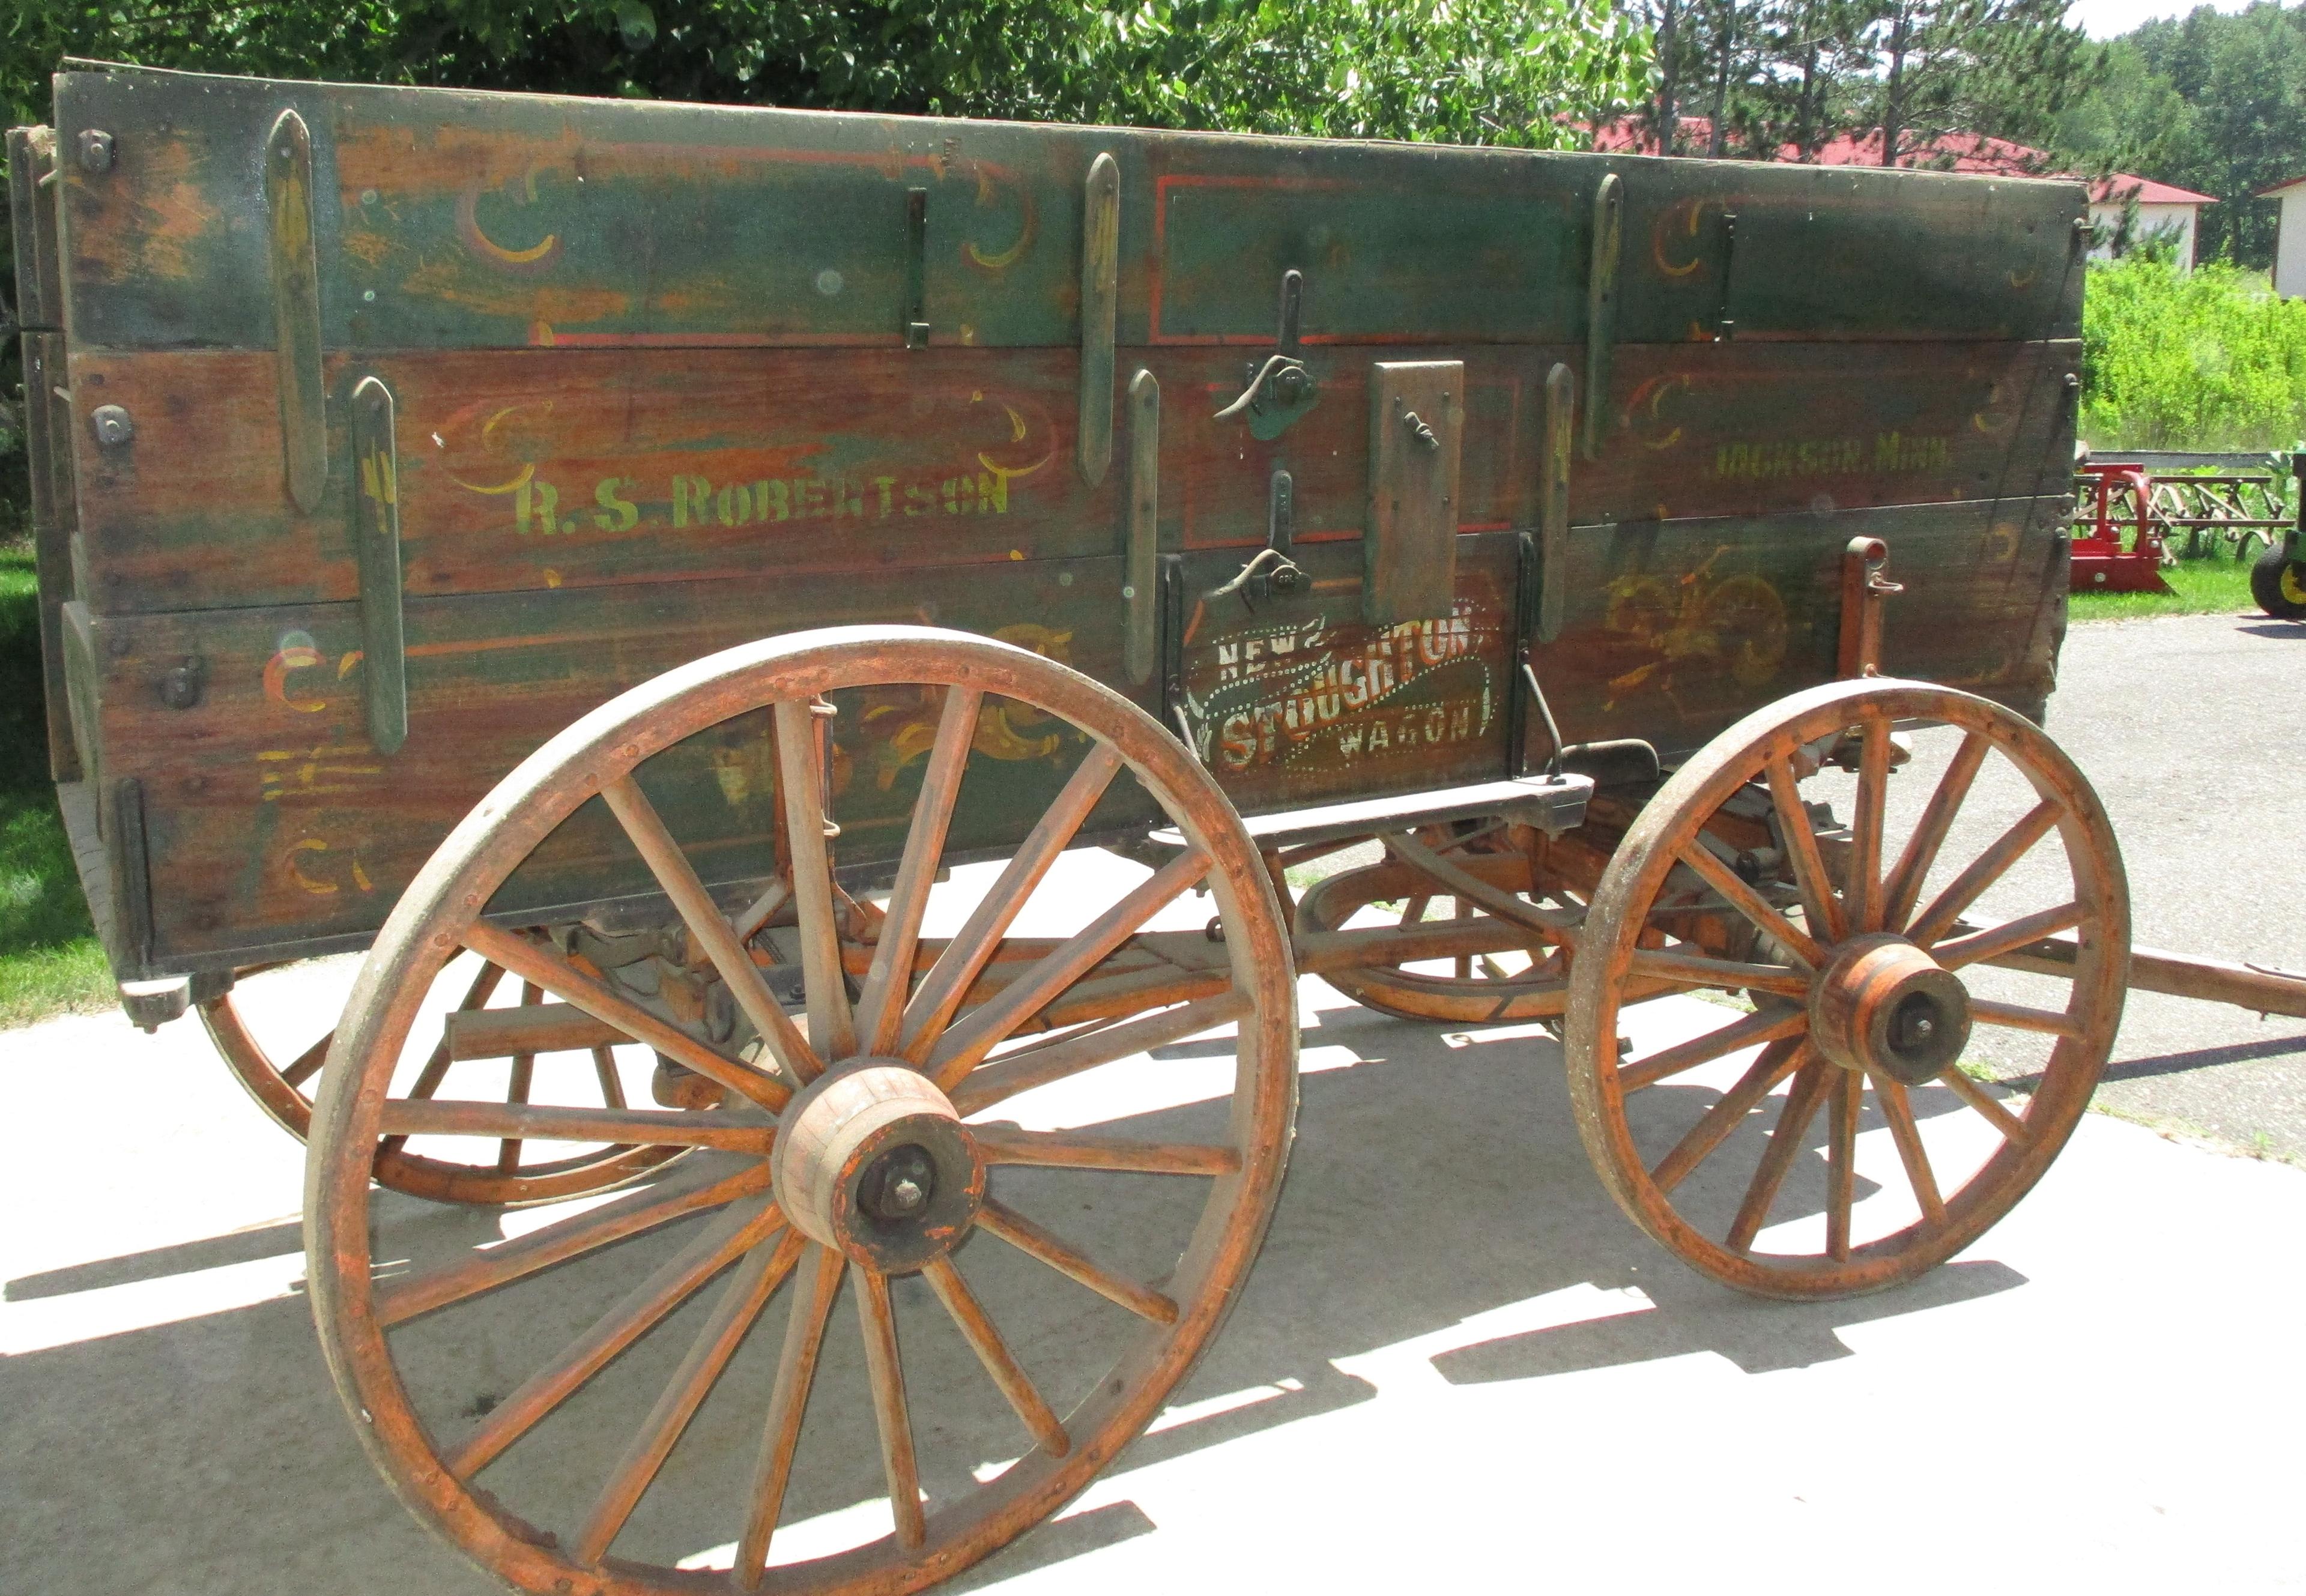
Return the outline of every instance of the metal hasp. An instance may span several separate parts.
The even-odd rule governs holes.
[[[1618,299],[1618,277],[1621,248],[1624,190],[1620,178],[1614,173],[1603,175],[1595,193],[1593,212],[1593,236],[1587,285],[1585,409],[1583,450],[1588,462],[1598,458],[1607,404]]]
[[[1364,619],[1380,626],[1449,615],[1456,589],[1456,541],[1464,422],[1465,366],[1462,362],[1374,363],[1371,380],[1371,474],[1368,496],[1363,596]]]
[[[1080,290],[1080,349],[1079,373],[1077,465],[1082,481],[1092,487],[1103,482],[1112,455],[1117,296],[1119,179],[1117,164],[1111,153],[1100,152],[1091,164],[1085,183]]]
[[[1842,602],[1837,672],[1842,679],[1879,675],[1883,599],[1903,592],[1902,585],[1888,580],[1882,573],[1888,557],[1887,543],[1879,538],[1862,536],[1851,539],[1844,550],[1841,589]]]
[[[1293,269],[1285,272],[1281,286],[1275,353],[1261,362],[1248,366],[1244,391],[1212,418],[1220,421],[1244,415],[1253,437],[1271,441],[1312,408],[1318,398],[1318,387],[1300,355],[1303,280],[1302,273]]]
[[[356,563],[363,653],[362,667],[369,738],[379,754],[396,753],[406,739],[407,705],[394,398],[387,386],[373,375],[363,378],[352,393]]]
[[[1545,382],[1544,435],[1539,508],[1541,571],[1535,636],[1540,643],[1550,643],[1560,634],[1566,604],[1569,521],[1569,482],[1574,428],[1575,381],[1567,364],[1558,363],[1550,368]]]
[[[1123,599],[1126,607],[1123,667],[1132,685],[1142,686],[1153,675],[1159,650],[1158,486],[1160,388],[1150,371],[1140,369],[1132,379],[1128,388],[1130,455],[1127,490]]]
[[[319,283],[313,222],[312,160],[309,131],[294,109],[282,111],[267,139],[263,162],[263,183],[269,218],[269,249],[285,473],[289,497],[301,511],[310,515],[320,508],[327,474],[327,445]]]
[[[927,346],[930,328],[926,314],[927,213],[928,192],[925,187],[907,189],[904,289],[903,335],[905,346],[910,350]]]
[[[1286,469],[1276,467],[1268,481],[1268,542],[1234,577],[1206,595],[1211,602],[1237,594],[1253,614],[1258,603],[1276,594],[1287,595],[1302,591],[1307,584],[1306,573],[1292,559],[1294,516],[1294,479]]]

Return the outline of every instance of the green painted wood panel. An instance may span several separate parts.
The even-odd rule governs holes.
[[[334,350],[594,345],[901,344],[906,320],[908,192],[927,193],[921,283],[931,344],[1075,346],[1084,179],[1101,150],[1115,156],[1120,183],[1120,341],[1269,343],[1282,272],[1305,273],[1305,333],[1313,341],[1583,343],[1593,194],[1607,172],[1626,185],[1618,338],[1631,343],[1714,338],[1729,317],[1738,336],[2023,339],[2075,336],[2080,305],[2079,185],[1940,175],[1097,129],[253,81],[122,70],[61,75],[55,115],[64,147],[90,127],[115,134],[118,158],[102,174],[68,164],[61,183],[66,304],[76,343],[90,347],[269,346],[259,149],[279,112],[294,108],[312,129],[324,342]],[[1731,260],[1723,217],[1738,217]]]

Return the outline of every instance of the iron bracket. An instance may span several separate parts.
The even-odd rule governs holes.
[[[1303,280],[1302,273],[1294,269],[1285,272],[1281,286],[1275,352],[1260,363],[1251,362],[1245,369],[1244,391],[1212,418],[1220,421],[1245,415],[1251,435],[1263,441],[1275,439],[1315,405],[1319,397],[1318,386],[1300,354]]]

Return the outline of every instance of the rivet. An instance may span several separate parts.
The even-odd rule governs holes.
[[[80,163],[85,170],[92,174],[101,174],[109,170],[114,163],[115,152],[115,137],[109,132],[95,129],[82,130],[78,136],[78,149]]]

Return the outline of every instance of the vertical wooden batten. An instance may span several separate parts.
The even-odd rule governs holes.
[[[1593,202],[1592,248],[1587,285],[1585,405],[1583,450],[1589,463],[1599,458],[1611,367],[1618,298],[1618,277],[1621,248],[1624,193],[1622,181],[1615,173],[1604,175],[1597,189]]]
[[[1123,661],[1130,683],[1140,686],[1153,675],[1158,649],[1157,554],[1160,388],[1151,371],[1140,368],[1129,384],[1130,467],[1126,514],[1124,589],[1126,610]]]
[[[352,414],[354,467],[354,500],[366,721],[371,741],[380,755],[397,752],[406,739],[407,704],[394,397],[385,383],[372,375],[363,378],[352,391]]]
[[[1083,482],[1093,487],[1101,483],[1111,464],[1117,303],[1119,186],[1117,162],[1110,152],[1100,152],[1091,163],[1085,184],[1080,293],[1080,356],[1079,378],[1077,465]]]
[[[263,166],[285,473],[289,495],[301,512],[314,513],[320,505],[327,473],[327,450],[318,268],[313,227],[312,159],[309,131],[300,115],[291,108],[279,114],[266,141]]]
[[[1536,635],[1540,643],[1551,643],[1561,632],[1566,604],[1570,475],[1573,447],[1576,381],[1567,364],[1556,363],[1545,380],[1544,444],[1539,510],[1540,595]]]

